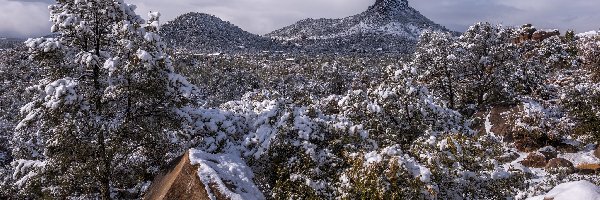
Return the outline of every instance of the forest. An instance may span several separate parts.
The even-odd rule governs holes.
[[[47,37],[33,38],[0,51],[0,199],[143,199],[156,176],[170,168],[182,154],[189,154],[191,163],[199,166],[197,175],[210,199],[525,199],[539,196],[564,183],[600,184],[600,32],[577,33],[573,31],[541,30],[530,24],[512,27],[481,22],[474,24],[463,33],[423,30],[411,53],[369,54],[268,51],[247,53],[205,54],[169,47],[161,36],[158,12],[151,12],[145,19],[136,14],[135,6],[119,0],[60,0],[49,8],[53,34]]]

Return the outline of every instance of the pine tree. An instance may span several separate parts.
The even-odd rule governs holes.
[[[26,42],[32,59],[37,65],[32,67],[44,69],[46,75],[40,83],[28,89],[35,93],[35,99],[21,109],[26,116],[17,127],[17,132],[14,137],[14,154],[17,159],[14,163],[18,186],[25,188],[24,192],[35,197],[45,196],[56,198],[65,198],[74,196],[111,198],[111,190],[132,188],[141,181],[146,180],[160,167],[169,148],[169,134],[180,129],[178,112],[180,108],[190,104],[196,89],[181,76],[175,73],[169,57],[165,52],[165,47],[157,33],[159,28],[159,13],[150,13],[148,23],[134,12],[136,7],[119,0],[58,0],[56,5],[50,6],[52,26],[52,32],[56,33],[56,38],[31,39]]]

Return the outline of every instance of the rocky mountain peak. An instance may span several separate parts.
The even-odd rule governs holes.
[[[368,9],[374,11],[381,14],[389,14],[395,12],[393,11],[403,10],[409,7],[408,4],[408,0],[376,0],[374,5],[373,5]]]

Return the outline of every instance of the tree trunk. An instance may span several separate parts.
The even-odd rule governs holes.
[[[100,195],[103,200],[110,200],[110,180],[111,174],[110,167],[111,163],[106,151],[105,136],[104,130],[102,130],[101,124],[96,124],[101,126],[97,127],[98,151],[98,156],[101,162],[99,167]],[[100,67],[98,63],[94,66],[93,73],[93,78],[95,91],[94,94],[95,107],[96,115],[101,116],[102,114],[102,104],[101,100],[102,96],[102,90],[99,79],[100,79]],[[95,55],[99,58],[101,49],[102,35],[99,23],[96,23],[95,30],[96,37],[95,46]],[[98,21],[99,16],[99,12],[95,12],[95,17]]]

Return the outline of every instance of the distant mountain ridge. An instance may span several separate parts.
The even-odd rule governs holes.
[[[247,32],[236,26],[213,15],[192,12],[184,14],[169,22],[160,27],[160,31],[164,41],[171,47],[175,49],[185,49],[200,52],[227,52],[250,51],[259,51],[265,49],[278,48],[278,43],[271,39]]]
[[[24,39],[12,38],[10,38],[0,37],[0,49],[9,49],[14,48],[20,45],[23,45]]]
[[[376,0],[376,2],[365,11],[356,15],[339,19],[308,19],[302,20],[294,24],[272,32],[266,35],[272,38],[285,41],[293,41],[301,43],[306,46],[311,46],[318,49],[336,48],[342,50],[377,50],[405,52],[410,51],[418,39],[422,31],[428,29],[442,31],[449,31],[449,30],[425,17],[420,12],[409,6],[407,0]]]
[[[279,50],[323,53],[368,52],[408,53],[412,51],[422,31],[427,30],[450,31],[444,27],[431,21],[409,5],[407,0],[376,0],[374,4],[365,11],[356,15],[339,19],[305,19],[294,24],[261,36],[247,32],[232,24],[212,15],[197,13],[188,13],[180,16],[161,27],[161,34],[168,45],[176,49],[185,49],[198,52],[238,52],[273,51]]]
[[[327,39],[346,36],[356,34],[374,33],[401,36],[405,36],[412,39],[418,39],[421,31],[425,29],[448,31],[446,28],[433,22],[408,5],[408,0],[376,0],[375,4],[371,6],[364,12],[356,15],[339,19],[308,19],[302,20],[294,24],[272,32],[266,36],[284,40],[305,39]]]

